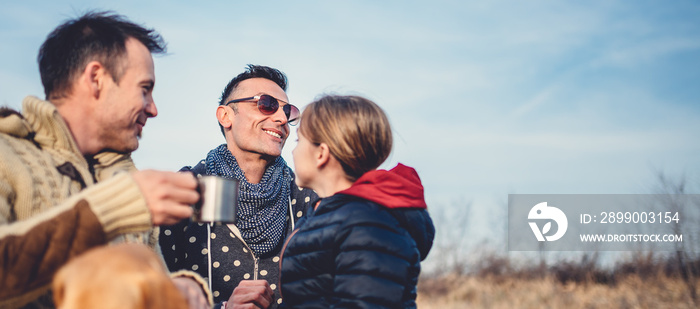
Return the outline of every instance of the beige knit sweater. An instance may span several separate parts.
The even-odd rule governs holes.
[[[19,308],[30,302],[34,305],[52,307],[50,297],[46,297],[53,274],[71,258],[93,247],[114,241],[134,241],[153,244],[150,214],[139,188],[127,171],[135,169],[129,156],[112,153],[103,153],[95,156],[96,162],[89,163],[81,154],[67,126],[53,104],[34,97],[27,97],[23,102],[23,115],[6,109],[0,113],[0,308]],[[57,168],[69,162],[87,187],[83,188],[81,182],[59,172]]]

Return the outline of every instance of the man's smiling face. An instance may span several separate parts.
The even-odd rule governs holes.
[[[276,157],[280,156],[290,130],[284,111],[281,107],[273,115],[266,115],[259,111],[255,100],[230,104],[227,108],[237,110],[231,113],[231,139],[228,147],[236,158],[250,154],[256,154],[266,157]],[[230,96],[227,101],[266,94],[285,102],[290,102],[284,90],[271,80],[260,78],[251,78],[240,82]]]

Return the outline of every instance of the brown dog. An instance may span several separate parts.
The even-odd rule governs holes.
[[[180,292],[175,286],[155,253],[147,246],[132,244],[121,244],[110,246],[105,246],[91,250],[73,259],[59,270],[53,281],[53,297],[57,308],[70,309],[96,308],[105,309],[138,309],[165,308],[188,309],[188,303]]]

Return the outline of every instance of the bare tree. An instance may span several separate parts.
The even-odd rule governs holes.
[[[447,273],[454,273],[460,275],[464,274],[468,268],[467,249],[467,242],[470,241],[469,234],[469,220],[471,213],[472,201],[459,200],[453,201],[449,207],[432,207],[431,213],[436,229],[436,235],[432,251],[428,257],[433,267],[433,271],[435,275],[443,275]]]
[[[672,179],[660,171],[656,173],[657,177],[658,185],[657,193],[666,195],[663,205],[667,211],[678,214],[680,219],[677,223],[672,225],[672,232],[676,235],[683,235],[691,240],[695,236],[698,229],[698,213],[697,208],[693,207],[698,205],[689,205],[690,200],[684,197],[687,192],[687,179],[685,175]],[[697,287],[697,275],[699,271],[696,262],[698,258],[697,254],[691,254],[693,248],[687,247],[692,245],[691,241],[684,242],[676,242],[675,258],[677,262],[678,271],[687,287],[691,298],[696,305],[698,304]]]

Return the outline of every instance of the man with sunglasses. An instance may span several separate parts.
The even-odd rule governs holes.
[[[161,228],[160,243],[163,254],[170,271],[193,270],[208,279],[217,308],[232,308],[236,305],[251,304],[263,308],[275,308],[281,301],[278,286],[280,251],[286,238],[292,231],[295,223],[318,198],[312,191],[296,187],[293,173],[281,156],[282,150],[290,131],[290,126],[298,123],[300,114],[298,108],[290,104],[286,94],[287,82],[286,76],[279,70],[264,66],[248,65],[248,69],[231,80],[225,88],[215,112],[226,142],[209,152],[206,158],[193,167],[184,167],[182,171],[190,171],[198,175],[215,175],[238,180],[240,185],[236,224],[202,224],[186,220],[172,226]]]

